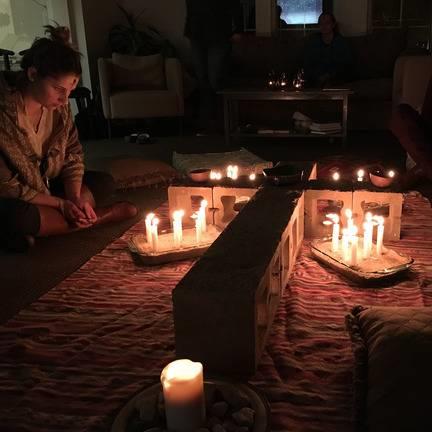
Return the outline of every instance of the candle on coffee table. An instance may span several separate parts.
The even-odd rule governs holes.
[[[187,359],[181,359],[169,363],[163,370],[161,374],[161,380],[165,404],[165,411],[168,430],[174,432],[190,432],[199,429],[205,421],[205,405],[204,394],[203,367],[201,363],[192,361]]]

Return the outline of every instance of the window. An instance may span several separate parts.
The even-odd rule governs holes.
[[[313,29],[316,27],[319,16],[324,11],[332,11],[332,0],[277,0],[277,13],[280,13],[279,20],[279,27],[282,29],[297,29],[302,28],[304,29],[309,28]]]
[[[432,30],[431,26],[432,10],[432,4],[430,0],[371,0],[372,5],[371,14],[372,29],[407,29],[407,43],[409,48],[417,48],[429,50]]]

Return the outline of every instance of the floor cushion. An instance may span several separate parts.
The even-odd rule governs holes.
[[[126,189],[140,187],[163,185],[169,185],[175,179],[179,177],[178,171],[166,163],[158,160],[151,160],[130,157],[128,158],[123,158],[111,159],[103,161],[102,167],[99,163],[99,168],[108,173],[114,178],[116,189]]]
[[[427,431],[432,430],[431,400],[432,378],[432,307],[365,307],[357,306],[346,319],[347,327],[350,332],[355,360],[354,380],[355,418],[358,431],[378,432]]]

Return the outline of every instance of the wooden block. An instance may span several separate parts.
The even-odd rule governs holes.
[[[389,241],[400,240],[400,238],[403,197],[402,193],[392,192],[382,192],[362,190],[363,191],[355,191],[353,195],[353,213],[357,218],[355,223],[361,228],[364,217],[364,214],[369,211],[373,214],[377,215],[381,215],[385,217],[384,241]]]
[[[274,317],[282,287],[280,242],[301,197],[302,192],[291,192],[283,188],[263,188],[258,191],[248,204],[226,228],[204,255],[183,278],[173,291],[173,303],[176,349],[177,356],[201,361],[209,372],[243,376],[254,374]]]
[[[258,189],[254,188],[243,188],[231,187],[215,186],[213,189],[213,197],[214,219],[215,225],[221,228],[225,227],[235,218],[246,202],[250,200],[250,198],[254,196]]]
[[[206,213],[206,220],[208,224],[214,224],[213,213],[208,209],[213,207],[213,194],[211,186],[201,187],[203,186],[169,186],[168,191],[168,200],[170,212],[170,218],[174,210],[184,210],[185,214],[183,220],[183,226],[193,226],[194,223],[191,217],[194,212],[192,204],[193,197],[199,197],[208,201],[208,205]]]
[[[346,191],[322,189],[307,189],[305,193],[304,211],[305,217],[304,223],[305,237],[310,238],[319,238],[327,236],[331,234],[329,228],[322,224],[327,213],[338,213],[340,216],[342,225],[346,225],[345,210],[353,208],[353,194],[351,190]]]

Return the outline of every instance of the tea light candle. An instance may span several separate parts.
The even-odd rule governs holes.
[[[159,219],[155,217],[154,217],[151,222],[151,231],[152,247],[154,252],[157,252],[158,250],[158,229]]]
[[[150,213],[146,216],[145,221],[146,237],[147,243],[152,244],[152,221],[155,216],[155,214],[154,213]]]
[[[188,432],[197,430],[201,427],[205,420],[205,405],[204,394],[203,367],[201,363],[192,361],[187,359],[181,359],[169,363],[163,370],[161,374],[161,380],[165,404],[165,411],[168,430],[174,432]]]
[[[222,175],[221,172],[217,171],[211,170],[210,175],[210,180],[220,180],[222,179]]]

